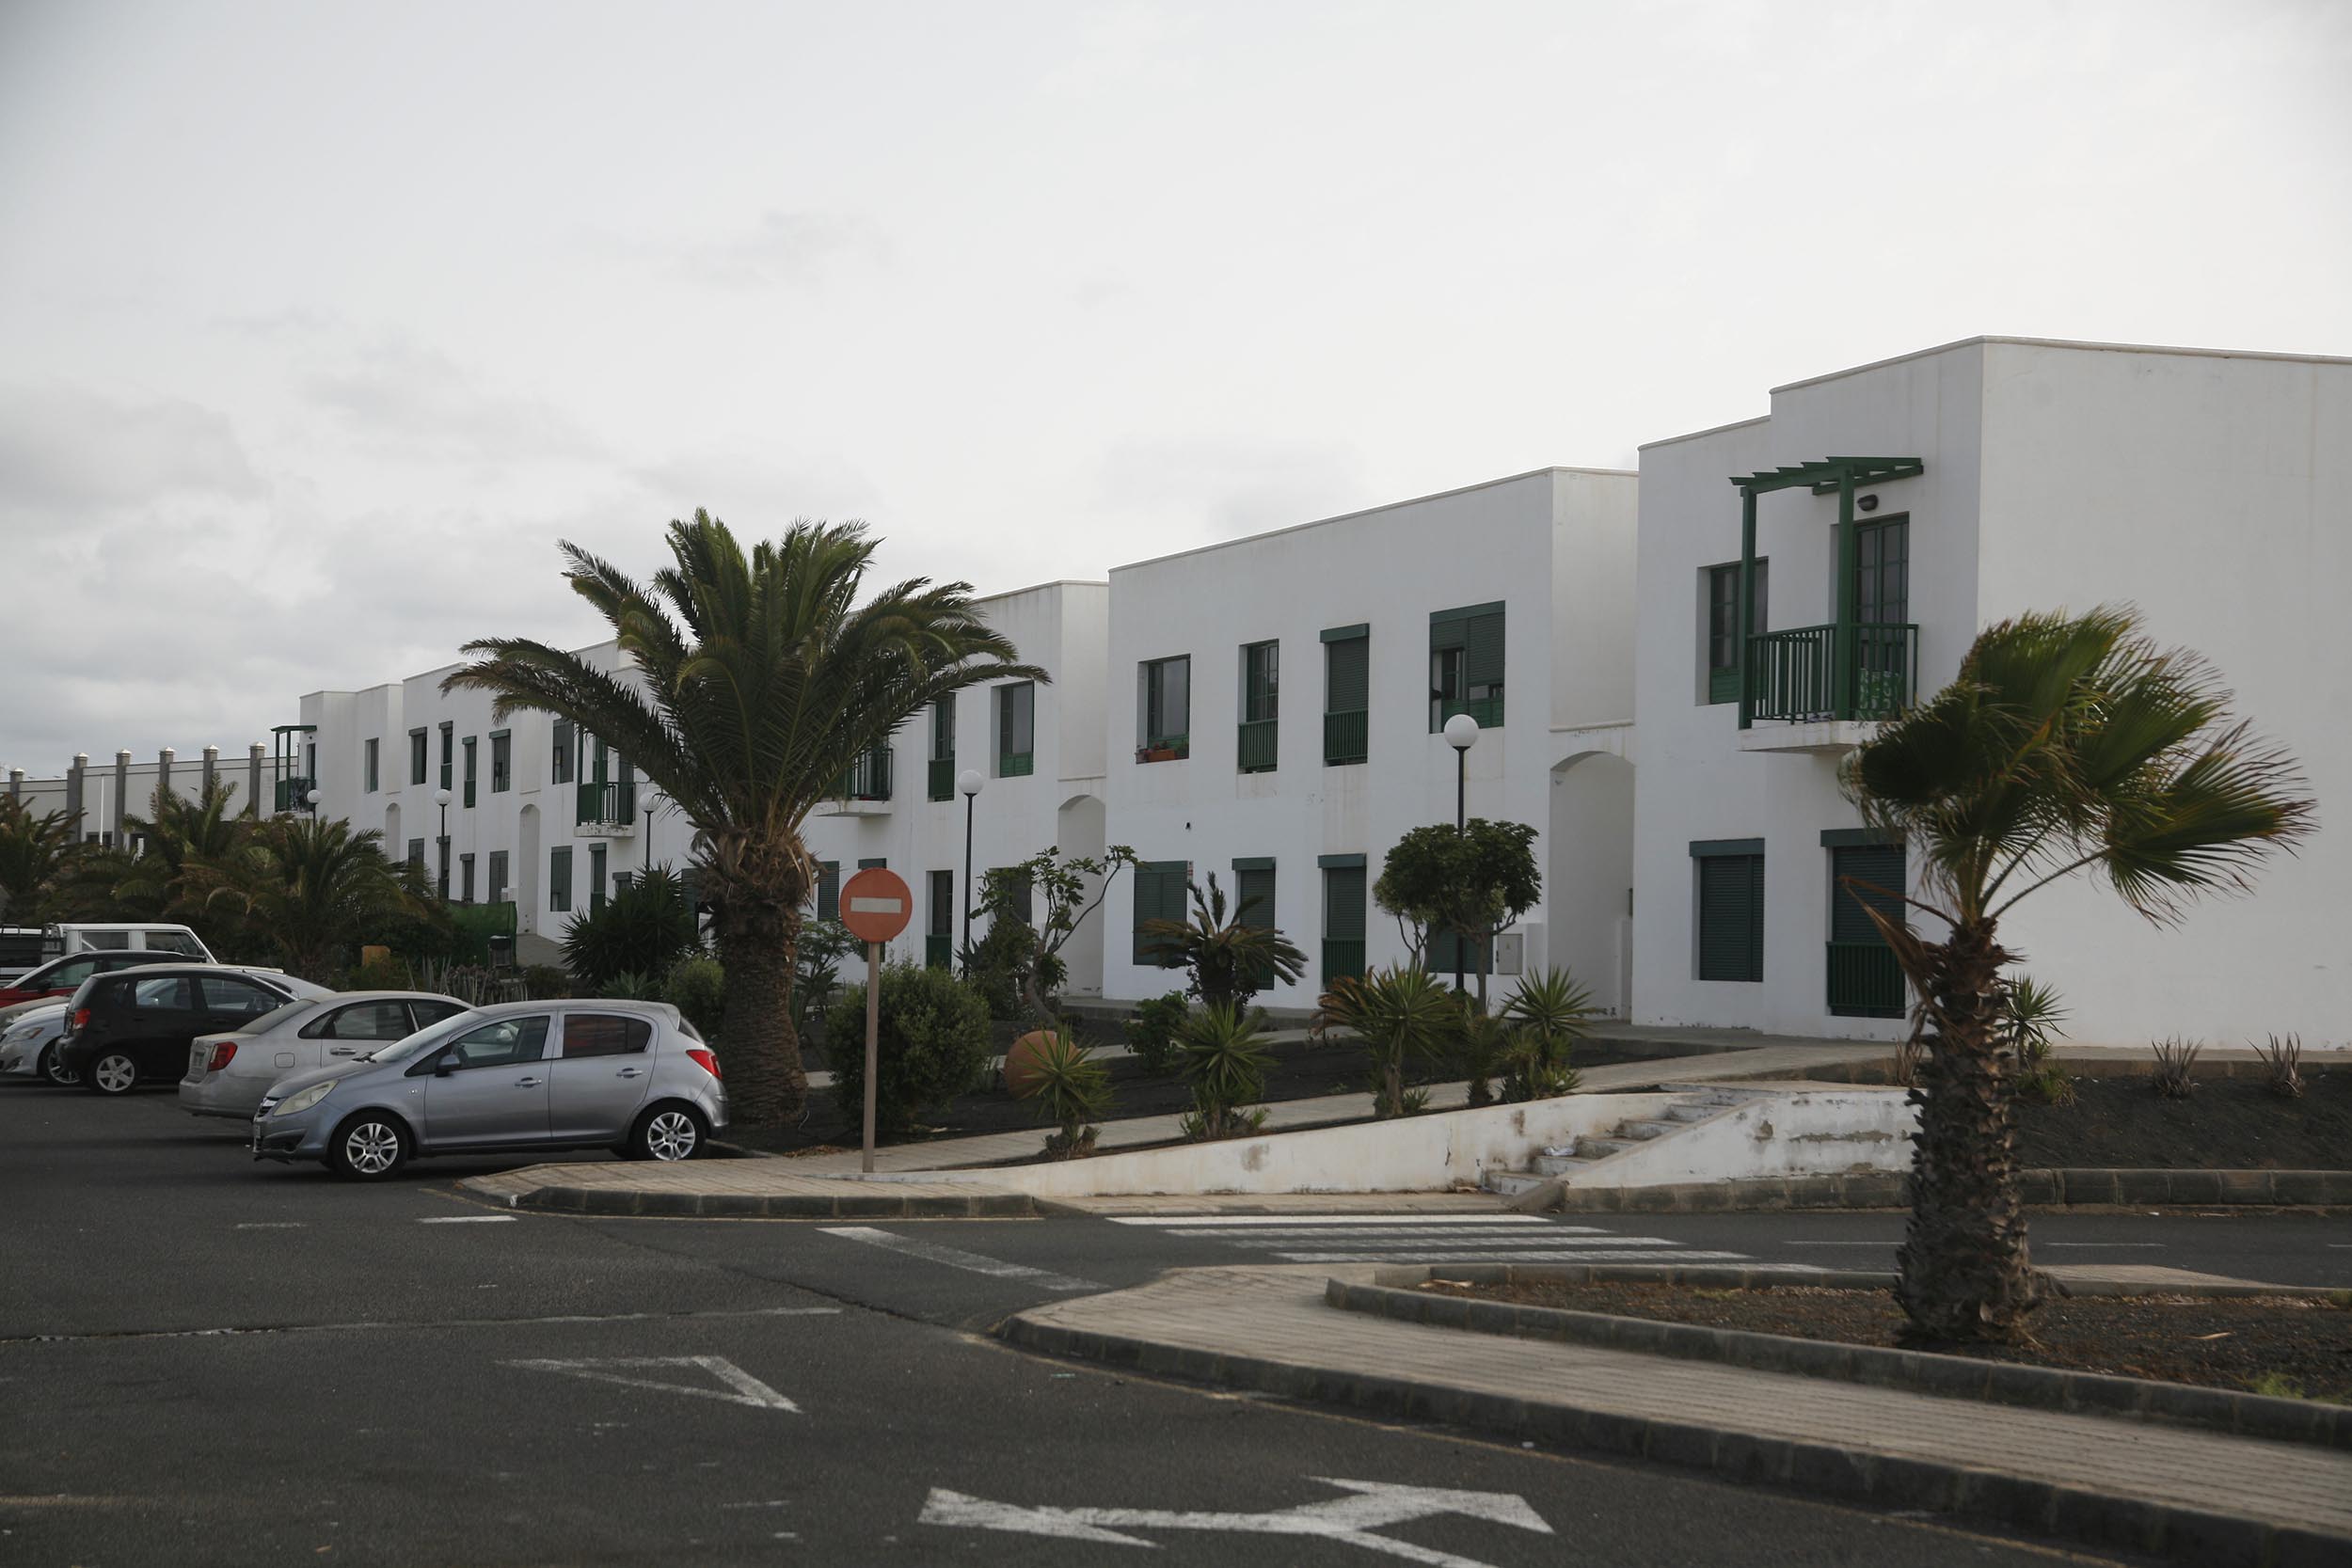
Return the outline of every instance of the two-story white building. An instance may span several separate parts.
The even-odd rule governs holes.
[[[2153,638],[2207,655],[2235,690],[2241,713],[2300,757],[2327,820],[2352,796],[2352,668],[2336,629],[2352,585],[2352,360],[1980,338],[1774,388],[1767,417],[1645,446],[1640,456],[1634,1019],[1643,1022],[1739,1026],[1807,1035],[1899,1037],[1908,998],[1889,955],[1838,876],[1918,890],[1903,849],[1871,841],[1837,787],[1837,763],[1892,706],[1947,685],[1979,629],[2024,611],[2135,603]],[[2175,927],[2146,923],[2087,877],[2041,892],[2003,922],[2004,942],[2065,995],[2076,1040],[2133,1044],[2173,1034],[2233,1041],[2274,1030],[2340,1039],[2352,996],[2352,944],[2333,918],[2352,879],[2352,838],[2332,826],[2261,871],[2253,897],[2205,901]]]

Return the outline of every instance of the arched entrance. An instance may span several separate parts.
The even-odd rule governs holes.
[[[1104,991],[1104,912],[1099,910],[1075,930],[1061,954],[1068,970],[1063,988],[1069,995],[1100,997]],[[1078,795],[1063,802],[1057,814],[1056,845],[1064,857],[1100,857],[1105,850],[1106,816],[1104,800],[1091,795]],[[1087,892],[1090,898],[1095,890],[1091,885]]]
[[[542,865],[541,838],[541,813],[536,805],[524,805],[520,811],[516,875],[518,933],[536,931],[536,915],[541,908],[540,888]]]
[[[384,816],[382,851],[385,857],[396,866],[405,862],[409,851],[403,836],[403,818],[401,805],[397,801],[387,804]]]
[[[1551,769],[1545,890],[1551,964],[1566,966],[1611,1017],[1629,1017],[1631,977],[1634,768],[1626,758],[1610,752],[1584,752],[1563,760]]]

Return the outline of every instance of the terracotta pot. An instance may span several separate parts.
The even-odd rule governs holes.
[[[1023,1035],[1007,1050],[1003,1070],[1006,1087],[1015,1098],[1027,1098],[1037,1090],[1041,1075],[1036,1057],[1047,1042],[1057,1037],[1048,1031],[1039,1030]]]

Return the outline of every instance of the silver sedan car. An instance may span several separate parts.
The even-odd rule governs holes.
[[[58,1061],[56,1046],[67,1023],[68,1005],[63,999],[8,1009],[9,1016],[0,1023],[0,1074],[34,1074],[62,1085],[74,1083],[74,1075]]]
[[[325,1161],[336,1173],[357,1180],[383,1180],[415,1155],[532,1152],[605,1146],[630,1157],[668,1161],[690,1159],[727,1125],[728,1106],[715,1054],[675,1008],[666,1004],[607,1000],[502,1003],[465,1013],[352,1062],[293,1074],[274,1084],[253,1117],[251,1148],[256,1159]]]
[[[358,991],[290,1002],[234,1029],[198,1037],[189,1047],[187,1069],[178,1089],[181,1107],[196,1115],[249,1119],[273,1084],[292,1073],[351,1062],[467,1010],[467,1003],[445,995],[410,991]]]

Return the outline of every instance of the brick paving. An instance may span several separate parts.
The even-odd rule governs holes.
[[[1369,1278],[1371,1271],[1317,1267],[1262,1267],[1180,1270],[1149,1286],[1040,1307],[1019,1315],[1020,1325],[1146,1342],[1159,1353],[1140,1358],[1146,1370],[1188,1370],[1183,1357],[1241,1355],[1341,1379],[1366,1377],[1425,1384],[1463,1394],[1715,1429],[1782,1442],[1824,1445],[1891,1462],[1921,1461],[2176,1509],[2185,1508],[2334,1536],[2352,1536],[2352,1453],[2095,1416],[2016,1408],[1560,1342],[1497,1338],[1338,1311],[1323,1303],[1327,1277]]]

